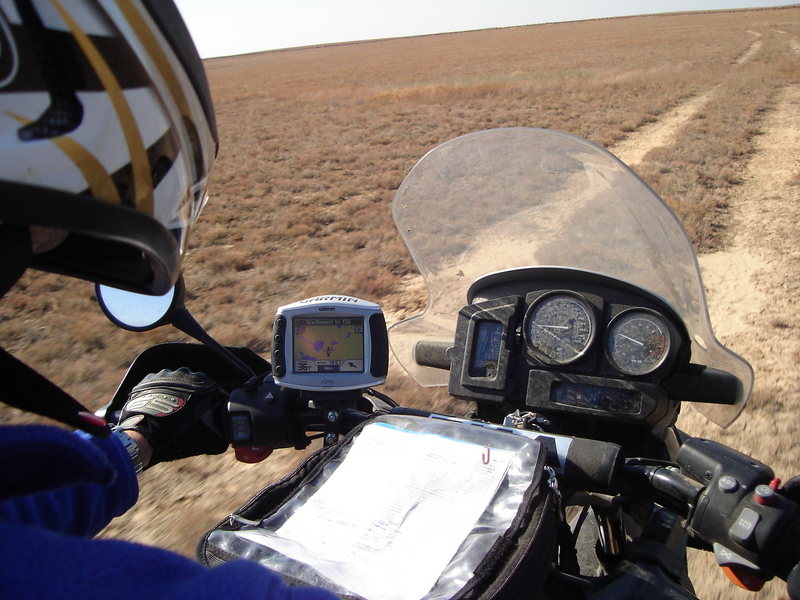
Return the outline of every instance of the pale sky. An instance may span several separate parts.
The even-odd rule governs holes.
[[[641,14],[788,5],[794,2],[774,0],[340,0],[175,0],[203,58],[328,43],[418,35],[436,33]]]

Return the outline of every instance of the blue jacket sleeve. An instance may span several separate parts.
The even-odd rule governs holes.
[[[3,491],[0,506],[0,521],[32,525],[68,535],[90,537],[102,530],[113,518],[122,514],[135,504],[138,497],[138,484],[129,455],[122,444],[115,436],[102,440],[81,432],[71,433],[55,427],[2,427],[0,432],[0,487]]]
[[[46,598],[50,600],[108,600],[324,600],[338,600],[333,594],[316,588],[286,586],[279,576],[253,562],[235,561],[211,570],[175,553],[128,542],[90,538],[112,518],[126,511],[137,499],[138,486],[130,459],[122,444],[115,438],[101,440],[51,427],[0,427],[0,598]]]
[[[40,598],[50,600],[145,600],[339,600],[333,594],[317,588],[286,586],[280,577],[254,562],[236,561],[211,569],[205,567],[185,557],[160,549],[123,541],[91,539],[64,535],[34,526],[0,522],[0,598]]]

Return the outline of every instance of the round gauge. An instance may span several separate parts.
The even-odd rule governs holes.
[[[531,349],[544,361],[556,365],[564,365],[575,361],[585,354],[593,340],[596,328],[593,310],[585,301],[571,294],[558,293],[545,296],[530,307],[526,323],[526,339]]]
[[[637,310],[621,314],[612,322],[608,335],[608,355],[614,366],[624,373],[635,376],[645,375],[653,372],[665,362],[671,346],[671,336],[669,328],[662,318],[651,312]]]

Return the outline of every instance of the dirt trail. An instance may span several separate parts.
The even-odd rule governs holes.
[[[800,356],[800,224],[800,187],[797,183],[797,174],[800,170],[800,85],[784,88],[763,125],[763,134],[757,139],[757,151],[746,168],[743,185],[737,188],[730,201],[732,220],[730,242],[725,250],[699,257],[712,323],[717,337],[730,348],[751,362],[755,373],[754,393],[750,404],[737,422],[724,431],[709,423],[693,409],[685,410],[678,425],[691,434],[717,439],[772,466],[778,476],[786,478],[800,472],[800,445],[796,440],[797,410],[800,405],[800,376],[797,369]],[[634,167],[651,148],[668,144],[673,135],[713,94],[713,90],[674,109],[660,121],[642,130],[611,151]],[[754,597],[736,588],[726,580],[709,555],[698,553],[692,563],[692,577],[700,598]],[[785,585],[775,580],[758,595],[762,598],[785,598]],[[757,40],[740,59],[752,57],[760,46]]]
[[[690,118],[707,103],[713,91],[690,99],[684,103],[677,106],[663,115],[659,120],[646,126],[613,147],[609,149],[626,164],[632,167],[641,162],[645,155],[653,148],[671,145],[675,136],[686,122]]]
[[[708,102],[717,91],[716,87],[705,93],[687,100],[661,116],[658,120],[643,127],[636,132],[609,149],[626,164],[632,167],[641,162],[646,154],[653,148],[671,145],[674,141],[675,136],[682,128],[684,124]],[[741,65],[752,59],[760,50],[763,44],[762,39],[755,39],[748,47],[734,62],[735,66]],[[761,38],[762,34],[754,31],[748,31],[754,36]]]
[[[736,221],[732,243],[725,251],[701,257],[700,262],[709,299],[711,318],[719,339],[751,362],[755,373],[754,397],[740,419],[721,437],[723,441],[771,465],[778,476],[787,478],[800,472],[800,448],[797,441],[797,412],[800,405],[800,377],[798,373],[800,313],[800,189],[796,180],[800,162],[800,86],[785,88],[764,126],[764,135],[758,139],[757,153],[750,162],[744,184],[732,199],[731,206]],[[704,560],[695,566],[699,575],[696,579],[704,584],[702,598],[732,596],[712,584],[714,567]],[[694,414],[687,414],[679,424],[690,433],[712,437],[719,435]],[[783,583],[773,582],[762,595],[766,597],[785,597]]]
[[[736,60],[733,64],[739,65],[748,61],[759,52],[764,42],[760,39],[756,39]],[[761,38],[763,34],[756,31],[747,31],[752,35],[756,36],[756,38]]]

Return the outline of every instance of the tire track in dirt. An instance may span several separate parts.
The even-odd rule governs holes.
[[[730,209],[734,217],[732,242],[726,250],[699,257],[709,302],[711,319],[718,339],[751,362],[755,373],[754,392],[750,404],[737,422],[724,432],[705,421],[696,411],[686,411],[677,424],[690,434],[717,439],[770,465],[778,476],[787,479],[800,471],[800,445],[797,441],[797,411],[800,406],[800,376],[797,369],[800,356],[800,219],[800,186],[796,182],[796,175],[800,170],[800,85],[783,89],[774,109],[764,122],[764,134],[757,139],[756,153],[748,165],[743,183],[731,198]],[[748,598],[753,596],[727,584],[709,556],[699,556],[692,566],[693,579],[698,586],[698,596],[705,598]],[[759,598],[785,598],[785,584],[774,580],[759,594]]]
[[[757,39],[751,43],[749,47],[734,61],[733,65],[740,65],[745,63],[752,59],[758,52],[763,44],[761,39]],[[761,32],[751,31],[747,32],[759,38],[763,37],[762,36]]]
[[[647,153],[654,148],[672,145],[678,132],[683,128],[687,121],[713,98],[720,86],[716,86],[702,94],[689,99],[666,112],[656,121],[641,128],[634,134],[621,141],[609,149],[614,154],[629,166],[641,163]],[[755,39],[733,62],[733,66],[739,66],[753,59],[761,49],[764,42],[760,39]],[[763,35],[755,31],[747,32],[759,38]]]
[[[629,166],[633,167],[641,162],[649,151],[657,147],[668,146],[672,144],[677,134],[691,117],[695,114],[710,100],[716,88],[702,95],[694,97],[664,113],[660,119],[643,127],[636,132],[609,149],[614,154]]]
[[[717,439],[772,466],[777,475],[787,479],[799,471],[800,444],[796,440],[797,410],[800,406],[800,340],[800,184],[800,85],[784,88],[763,124],[763,133],[756,141],[756,150],[743,175],[743,184],[734,190],[730,199],[731,233],[729,246],[722,251],[699,256],[699,261],[707,293],[712,324],[717,337],[727,346],[750,361],[755,371],[754,394],[742,417],[727,430],[720,430],[694,410],[685,409],[678,426],[693,435]],[[669,145],[688,119],[712,97],[716,90],[685,102],[610,150],[628,164],[635,167],[653,147]],[[734,587],[722,574],[710,554],[694,552],[690,572],[700,598],[753,598],[752,594]],[[785,583],[773,580],[759,593],[758,598],[786,598]],[[755,40],[733,65],[738,65],[752,58],[761,48],[760,40]],[[794,61],[800,59],[800,46],[796,39],[790,39],[787,47]]]

